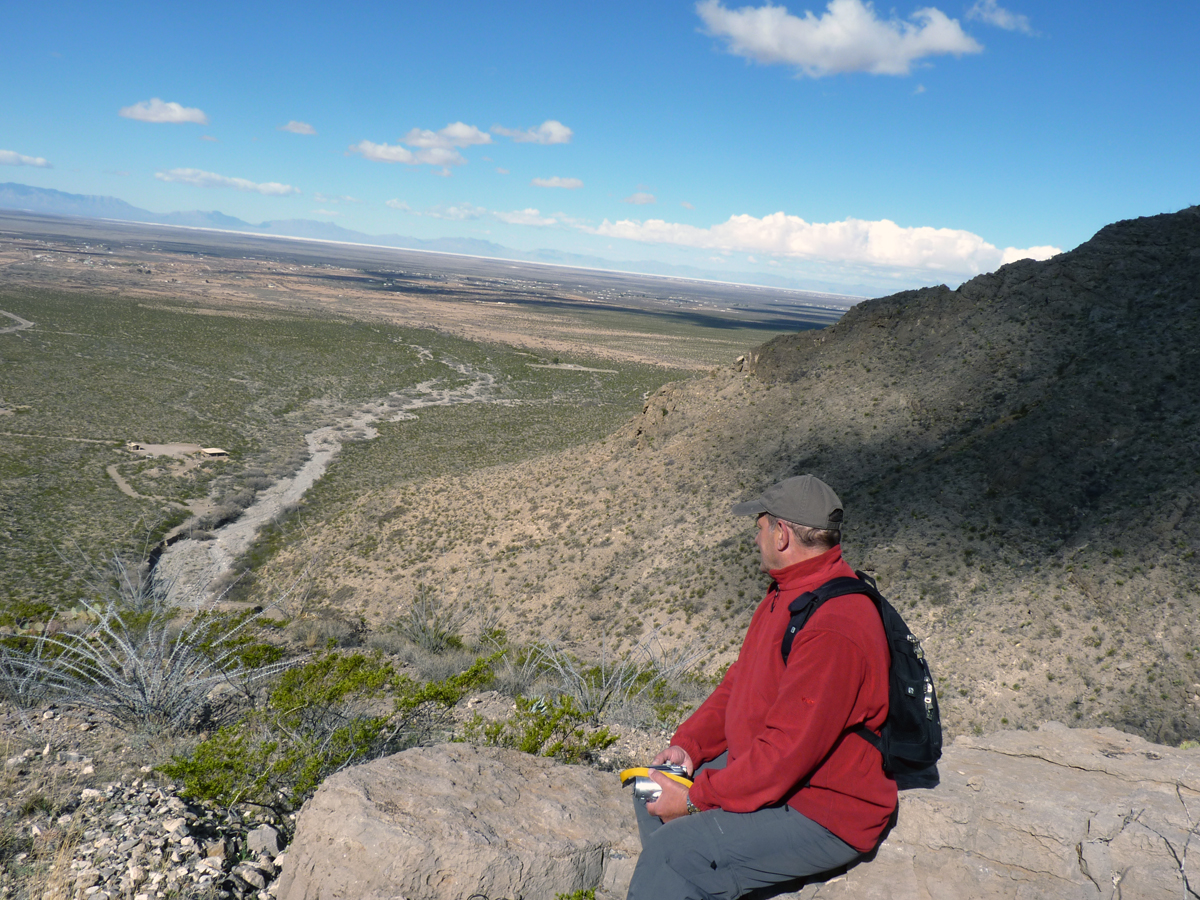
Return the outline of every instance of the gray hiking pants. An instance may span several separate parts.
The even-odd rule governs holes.
[[[749,813],[733,813],[717,809],[683,817],[664,824],[646,811],[646,801],[633,800],[643,847],[626,900],[731,900],[752,891],[844,866],[862,854],[823,827],[787,806],[768,808]],[[724,767],[724,755],[698,769]]]

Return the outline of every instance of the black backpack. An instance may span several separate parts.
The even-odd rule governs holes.
[[[879,736],[860,723],[852,730],[875,746],[882,755],[884,770],[894,778],[899,789],[932,788],[940,782],[936,764],[941,755],[942,737],[938,704],[931,675],[923,649],[900,615],[882,595],[871,577],[856,571],[857,578],[841,577],[830,580],[813,591],[802,594],[789,604],[790,620],[781,648],[785,665],[795,636],[815,611],[827,600],[847,594],[862,594],[871,598],[879,610],[890,652],[889,691],[889,710]]]

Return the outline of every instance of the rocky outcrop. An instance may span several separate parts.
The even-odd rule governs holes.
[[[1071,730],[1052,722],[1035,732],[1004,732],[982,737],[960,737],[946,750],[937,789],[903,793],[898,822],[873,858],[781,897],[811,900],[848,897],[899,900],[1021,897],[1051,900],[1151,900],[1195,896],[1200,884],[1200,751],[1169,748],[1109,728]],[[327,781],[305,807],[274,891],[279,900],[329,900],[336,897],[464,900],[477,895],[489,898],[544,898],[596,886],[600,897],[623,898],[639,849],[628,797],[613,774],[562,765],[510,751],[446,745],[409,751],[340,773]]]
[[[451,744],[430,748],[417,748],[342,772],[328,779],[304,807],[275,892],[279,900],[314,900],[337,897],[370,900],[465,898],[478,894],[491,898],[544,898],[604,884],[622,895],[639,848],[629,799],[614,775],[507,750]]]
[[[57,846],[59,857],[45,878],[45,890],[39,895],[49,900],[119,900],[162,900],[167,897],[204,897],[251,900],[260,896],[277,874],[275,859],[281,849],[280,834],[273,826],[241,822],[240,818],[198,807],[182,799],[172,785],[136,780],[83,789],[70,807],[51,822],[29,826],[34,851]],[[28,853],[17,855],[10,871],[0,858],[0,898],[27,896],[16,884],[15,874],[32,863]],[[18,766],[29,764],[29,758],[17,757]]]

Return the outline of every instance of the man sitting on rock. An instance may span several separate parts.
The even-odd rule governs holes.
[[[690,790],[657,772],[651,774],[663,791],[654,802],[634,801],[643,847],[628,894],[629,900],[700,900],[738,897],[750,891],[841,867],[875,847],[897,805],[897,787],[883,770],[879,751],[851,729],[863,723],[878,734],[888,712],[889,653],[878,609],[867,595],[840,596],[820,606],[796,636],[786,665],[780,647],[790,619],[789,602],[833,578],[855,574],[841,557],[842,506],[836,494],[819,479],[805,474],[776,484],[756,499],[733,506],[734,515],[756,516],[761,568],[774,580],[752,619],[738,657],[712,695],[682,725],[653,763],[678,763],[695,776]]]

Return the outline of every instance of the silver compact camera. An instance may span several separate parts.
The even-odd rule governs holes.
[[[660,796],[662,788],[647,775],[638,774],[632,779],[634,797],[645,802],[653,802]],[[646,771],[658,771],[687,778],[688,774],[685,768],[681,765],[667,763],[667,764],[647,766]]]

